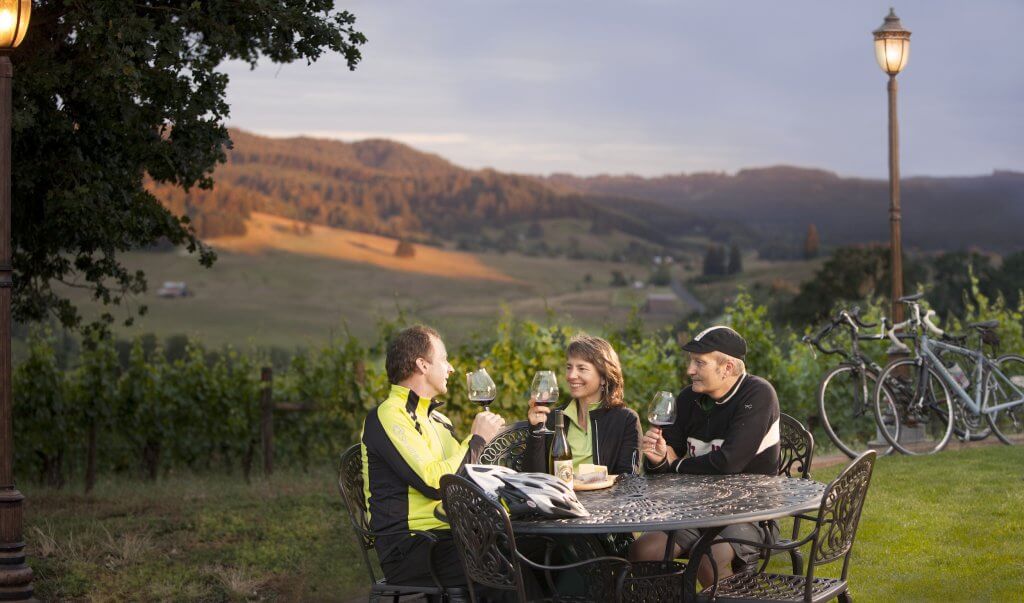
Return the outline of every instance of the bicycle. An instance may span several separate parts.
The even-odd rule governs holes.
[[[957,413],[952,392],[966,411],[985,418],[993,433],[1005,444],[1012,445],[1024,441],[1024,357],[1011,354],[992,359],[984,353],[985,336],[998,326],[998,321],[973,322],[967,327],[977,330],[981,337],[977,351],[958,344],[954,341],[965,341],[966,335],[948,335],[929,320],[936,314],[930,310],[922,316],[918,300],[923,297],[923,292],[898,299],[909,306],[910,318],[889,330],[887,336],[904,351],[909,349],[895,337],[894,330],[901,328],[913,333],[917,351],[916,357],[896,359],[885,366],[879,376],[878,383],[886,383],[885,389],[876,385],[875,412],[881,435],[895,448],[905,454],[930,454],[942,450],[947,444],[953,431]],[[962,384],[941,359],[942,355],[965,359],[971,368],[972,379]],[[884,422],[891,411],[891,394],[896,396],[897,429]],[[963,387],[971,382],[975,385],[973,395]],[[969,430],[968,417],[963,417],[961,427]],[[946,340],[933,339],[930,334]]]
[[[851,311],[841,310],[834,319],[813,337],[804,336],[801,341],[828,355],[834,354],[842,357],[840,363],[822,378],[817,391],[817,401],[821,423],[827,435],[840,450],[852,459],[867,449],[876,449],[880,455],[888,454],[894,449],[879,436],[874,409],[874,396],[878,375],[883,368],[859,350],[859,341],[881,341],[888,337],[884,318],[878,335],[860,335],[860,328],[873,328],[880,325],[865,323],[859,317],[859,308],[855,307]],[[851,343],[849,351],[827,346],[822,343],[838,327],[848,329]],[[887,396],[892,407],[887,419],[898,439],[900,426],[896,419],[897,415],[892,396]]]

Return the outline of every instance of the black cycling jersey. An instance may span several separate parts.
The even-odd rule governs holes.
[[[677,418],[674,424],[663,428],[663,437],[681,459],[671,464],[664,461],[653,466],[645,457],[647,472],[676,471],[680,473],[713,474],[753,473],[771,475],[778,475],[780,448],[780,410],[777,395],[772,385],[762,378],[744,373],[724,397],[719,400],[694,392],[691,386],[684,389],[677,397]]]

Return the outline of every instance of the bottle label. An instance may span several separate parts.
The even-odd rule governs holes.
[[[556,460],[554,463],[554,475],[569,487],[573,488],[573,465],[572,460]]]

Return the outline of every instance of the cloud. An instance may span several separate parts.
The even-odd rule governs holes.
[[[464,144],[470,141],[470,137],[463,133],[396,132],[392,131],[374,131],[324,130],[310,129],[304,130],[269,128],[245,128],[239,124],[240,127],[257,134],[274,137],[289,137],[304,136],[340,140],[348,142],[371,139],[386,139],[398,141],[412,146],[447,145]]]
[[[778,6],[755,0],[674,2],[649,0],[628,5],[608,0],[545,2],[537,0],[456,0],[375,2],[355,0],[349,6],[369,40],[357,71],[349,72],[338,56],[327,56],[313,64],[267,65],[251,72],[242,64],[229,64],[232,125],[269,135],[307,135],[337,139],[390,138],[440,155],[460,165],[534,173],[565,171],[581,173],[732,171],[749,166],[789,163],[828,169],[846,175],[885,177],[885,78],[875,63],[870,32],[880,24],[889,6],[880,2],[838,3],[797,0]],[[963,4],[951,0],[905,0],[898,13],[914,34],[911,63],[900,77],[901,160],[906,174],[986,173],[996,166],[1021,170],[1024,153],[1024,120],[1016,119],[1024,92],[1024,61],[990,61],[991,56],[1022,56],[1024,43],[1015,26],[1024,18],[1024,3],[997,0],[971,2],[971,17],[988,25],[979,31],[962,29]]]

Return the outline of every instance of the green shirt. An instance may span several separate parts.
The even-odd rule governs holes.
[[[592,439],[588,431],[584,431],[583,426],[579,423],[578,416],[578,402],[574,400],[567,405],[563,412],[565,416],[569,418],[567,433],[567,438],[573,454],[573,466],[576,471],[581,463],[593,463],[592,443]],[[584,425],[589,424],[589,413],[586,414]]]

